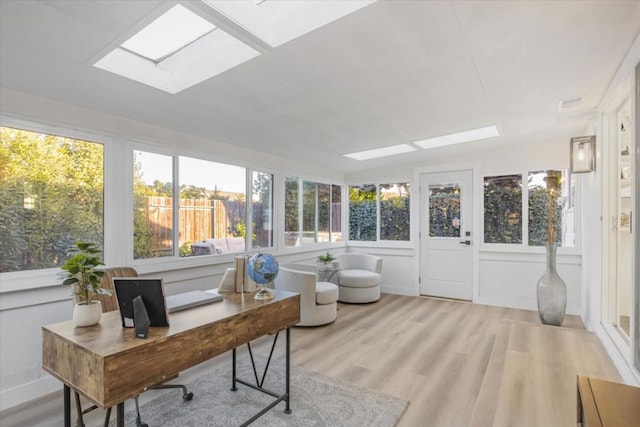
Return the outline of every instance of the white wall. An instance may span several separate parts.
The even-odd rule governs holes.
[[[412,198],[419,197],[417,173],[433,167],[443,171],[449,165],[454,169],[460,165],[477,165],[478,176],[474,178],[474,203],[481,203],[483,177],[516,173],[553,168],[569,168],[569,140],[554,140],[503,148],[492,148],[491,143],[474,142],[460,145],[452,149],[434,150],[433,160],[425,162],[345,175],[346,182],[353,184],[383,180],[387,177],[395,182],[402,179],[411,181]],[[526,309],[537,310],[536,285],[545,270],[545,258],[543,248],[525,248],[515,245],[500,248],[482,244],[481,238],[476,237],[474,254],[477,271],[474,286],[474,302],[484,304]],[[386,264],[390,264],[402,280],[400,289],[386,277],[382,286],[397,294],[419,295],[418,277],[419,271],[419,248],[415,247],[405,253],[394,253],[390,248],[378,249],[376,254],[383,257],[385,276],[387,272]],[[559,248],[557,258],[558,272],[566,283],[568,292],[567,314],[581,315],[581,257],[579,248]],[[412,212],[412,230],[416,228],[420,213]],[[413,200],[412,209],[419,209],[420,203]],[[476,235],[480,237],[480,228],[476,227]],[[350,250],[363,250],[359,248],[350,247]],[[476,216],[481,213],[477,205]],[[372,248],[365,249],[372,252]]]
[[[415,251],[409,248],[394,248],[382,247],[375,245],[348,246],[348,252],[366,253],[376,255],[382,259],[382,275],[381,292],[402,295],[414,296],[418,294],[416,288],[417,282],[413,274],[413,262]]]

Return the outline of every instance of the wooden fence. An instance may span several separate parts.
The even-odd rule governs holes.
[[[235,227],[246,224],[245,217],[246,202],[242,201],[198,199],[179,199],[179,241],[181,245],[187,242],[191,243],[213,238],[231,237],[235,235],[240,235],[240,231]],[[153,251],[157,253],[171,251],[173,237],[172,233],[173,225],[173,209],[171,197],[148,196],[147,201],[147,218],[153,240]],[[264,215],[262,204],[255,204],[252,209],[253,213],[252,221],[254,225],[253,238],[260,245],[268,245],[271,229],[263,229]],[[332,219],[331,234],[339,235],[342,229],[341,218],[341,205],[337,203],[332,205],[330,214]],[[328,236],[322,241],[328,241]]]
[[[236,225],[244,223],[245,202],[224,200],[192,199],[179,199],[179,240],[181,245],[187,242],[195,242],[211,238],[231,237],[238,232]],[[147,208],[148,222],[154,242],[154,251],[162,251],[172,247],[173,211],[172,198],[168,197],[148,196]],[[254,207],[254,217],[262,212]]]

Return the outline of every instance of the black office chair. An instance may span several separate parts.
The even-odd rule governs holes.
[[[101,287],[112,291],[112,295],[97,295],[97,299],[101,301],[103,313],[119,309],[112,280],[115,277],[138,277],[137,271],[131,267],[115,267],[106,269],[102,281]],[[77,427],[85,427],[83,419],[83,415],[98,408],[96,404],[83,410],[81,405],[79,392],[75,392],[75,398],[78,417]],[[178,388],[182,389],[183,393],[182,397],[184,401],[190,401],[193,397],[193,393],[188,391],[186,386],[178,384],[163,384],[152,387],[152,389],[171,389]],[[148,427],[148,424],[142,423],[140,414],[138,396],[134,398],[136,410],[136,425],[139,427]],[[104,427],[108,427],[110,419],[111,408],[107,408],[105,415]]]

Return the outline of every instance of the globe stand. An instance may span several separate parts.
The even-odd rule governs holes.
[[[270,300],[274,298],[274,294],[270,292],[266,286],[266,284],[261,284],[258,289],[254,297],[255,300]]]

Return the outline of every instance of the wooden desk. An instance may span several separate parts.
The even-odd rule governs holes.
[[[582,376],[578,376],[578,423],[585,427],[630,427],[640,425],[640,388],[612,382]]]
[[[264,301],[255,301],[252,294],[234,294],[225,296],[223,301],[175,313],[169,315],[170,327],[150,328],[147,339],[137,339],[133,328],[122,328],[119,311],[104,313],[100,323],[91,327],[78,328],[70,321],[43,326],[43,368],[65,384],[65,425],[70,427],[69,392],[68,387],[78,391],[102,408],[117,406],[118,427],[124,424],[124,401],[131,398],[195,365],[263,336],[292,326],[300,321],[300,294],[273,290],[275,299]]]

